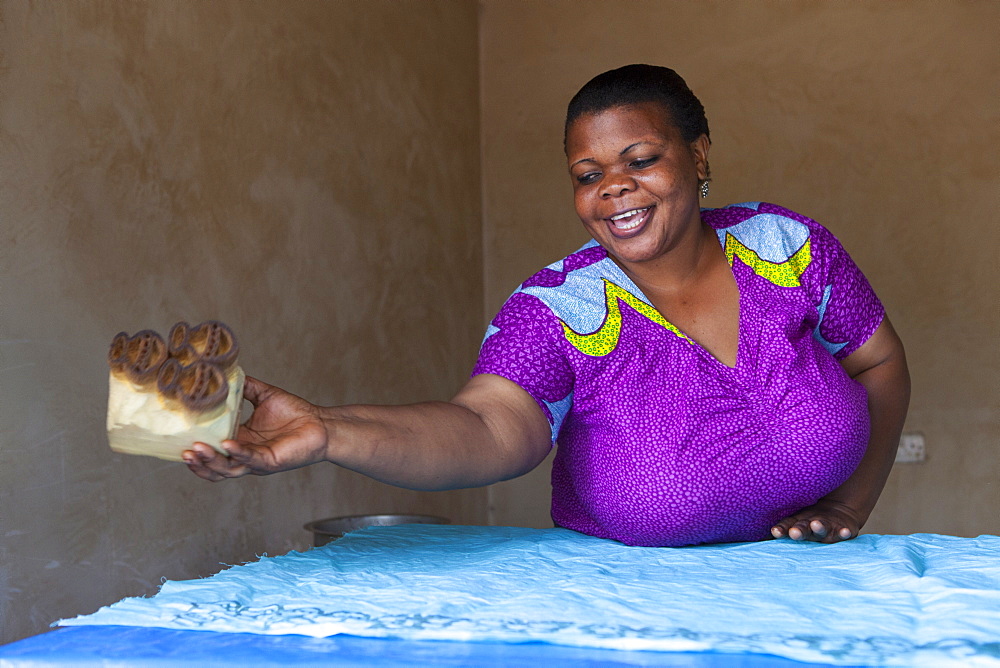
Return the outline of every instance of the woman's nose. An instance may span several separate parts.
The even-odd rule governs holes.
[[[624,175],[612,175],[607,176],[601,186],[601,197],[604,198],[618,197],[624,194],[635,190],[636,186],[635,182],[631,177]]]

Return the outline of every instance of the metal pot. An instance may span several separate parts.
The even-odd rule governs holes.
[[[410,514],[378,514],[376,515],[359,515],[335,517],[313,521],[304,525],[305,529],[313,533],[314,537],[314,545],[318,547],[338,538],[351,531],[373,526],[392,526],[411,523],[424,524],[450,524],[450,520],[446,518],[428,515]]]

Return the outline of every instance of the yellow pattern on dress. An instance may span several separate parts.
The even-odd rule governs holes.
[[[601,357],[608,355],[617,347],[621,331],[622,315],[620,308],[620,300],[642,315],[673,333],[690,344],[695,344],[675,326],[664,318],[654,307],[638,298],[628,291],[604,278],[606,315],[601,327],[589,334],[576,333],[565,321],[560,321],[564,330],[564,334],[569,343],[582,353],[590,356]],[[784,262],[776,263],[763,259],[753,250],[744,245],[735,236],[727,234],[724,249],[727,260],[731,267],[736,256],[758,275],[776,285],[783,287],[800,287],[800,278],[812,261],[810,240],[806,240],[802,247]]]
[[[727,234],[724,246],[724,252],[731,267],[735,257],[739,257],[742,262],[752,269],[754,273],[776,285],[783,287],[797,287],[801,285],[800,278],[811,262],[811,243],[808,238],[800,248],[783,263],[775,263],[762,259],[757,253],[740,242],[735,236]]]
[[[598,357],[607,355],[613,351],[618,344],[621,328],[622,316],[619,299],[644,316],[692,344],[694,343],[675,326],[664,318],[656,309],[621,287],[604,278],[606,309],[607,314],[603,323],[595,332],[588,334],[577,333],[565,322],[561,321],[566,339],[579,351],[587,355]]]

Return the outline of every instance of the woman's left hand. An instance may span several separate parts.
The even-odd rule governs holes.
[[[866,389],[871,426],[867,450],[853,474],[840,486],[813,504],[778,522],[770,531],[774,537],[832,543],[857,537],[877,502],[892,467],[908,405],[910,383],[903,347],[887,318],[868,341],[840,363],[848,374]]]
[[[770,531],[775,538],[787,537],[799,541],[811,541],[827,543],[833,543],[854,538],[859,534],[863,521],[859,518],[857,513],[843,503],[822,500],[778,522]]]

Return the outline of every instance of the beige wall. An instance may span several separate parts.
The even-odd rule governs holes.
[[[586,239],[573,211],[561,148],[562,120],[567,100],[591,75],[632,61],[665,64],[679,70],[705,104],[713,136],[711,206],[750,200],[776,201],[824,222],[839,236],[875,285],[907,347],[913,379],[913,397],[907,430],[925,433],[928,463],[897,466],[867,530],[881,532],[1000,533],[1000,343],[1000,279],[996,257],[1000,234],[996,213],[1000,208],[1000,52],[995,48],[1000,7],[996,2],[919,0],[907,2],[759,1],[484,2],[480,26],[486,307],[492,313],[521,279],[575,248]],[[547,470],[493,488],[490,508],[495,522],[547,526]]]
[[[43,630],[55,619],[92,611],[121,597],[152,594],[162,578],[192,578],[231,564],[310,545],[304,521],[353,512],[429,511],[471,524],[487,520],[484,491],[424,494],[395,490],[328,465],[267,478],[208,484],[175,463],[111,453],[104,434],[108,343],[118,330],[167,329],[175,320],[223,319],[238,332],[246,371],[321,402],[396,402],[449,397],[470,371],[482,330],[482,304],[478,124],[477,7],[471,2],[358,2],[33,2],[0,1],[0,433],[0,643]]]

